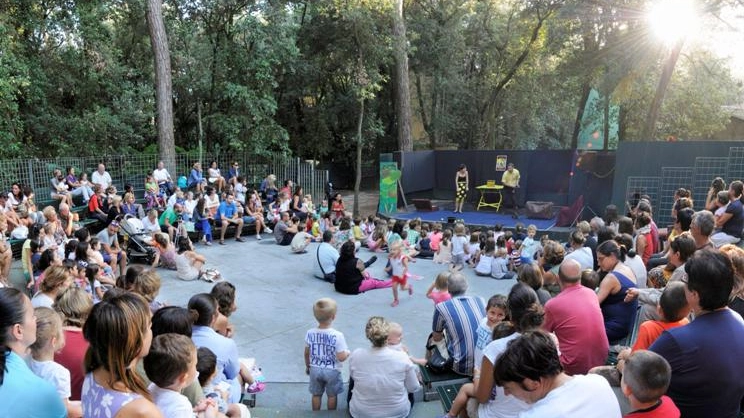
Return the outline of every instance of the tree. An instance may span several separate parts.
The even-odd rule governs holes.
[[[410,122],[412,117],[411,110],[409,85],[408,56],[408,52],[405,22],[403,16],[403,0],[395,0],[395,5],[393,9],[393,31],[395,70],[395,102],[397,125],[397,135],[399,147],[401,151],[413,151],[413,146]],[[361,172],[361,166],[358,166],[358,171]]]
[[[147,19],[150,35],[154,61],[157,111],[158,143],[160,158],[171,172],[176,172],[174,131],[173,122],[172,87],[170,55],[167,35],[163,21],[162,9],[160,0],[147,0]]]

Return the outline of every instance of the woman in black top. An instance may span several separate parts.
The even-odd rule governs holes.
[[[339,258],[336,264],[336,279],[334,284],[336,291],[345,294],[355,295],[369,290],[383,288],[388,288],[392,286],[392,280],[379,280],[371,277],[371,275],[364,269],[376,261],[376,256],[373,256],[366,264],[355,256],[355,246],[353,241],[347,241],[340,247]]]
[[[456,184],[455,213],[462,213],[463,206],[468,189],[469,178],[467,168],[464,164],[461,164],[456,174]]]

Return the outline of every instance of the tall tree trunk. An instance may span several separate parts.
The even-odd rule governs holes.
[[[365,105],[365,101],[363,97],[360,100],[360,107],[357,126],[356,173],[355,179],[354,194],[353,216],[356,218],[360,215],[359,206],[359,193],[361,184],[362,170],[362,159],[363,137],[363,124]]]
[[[578,145],[578,138],[580,134],[582,126],[581,125],[585,109],[589,96],[591,89],[591,87],[587,79],[583,84],[582,89],[582,93],[575,121],[571,144],[571,149],[577,149]]]
[[[403,17],[403,0],[395,0],[395,7],[393,19],[393,34],[395,46],[395,101],[397,124],[397,133],[399,148],[402,151],[413,151],[413,146],[410,121],[411,121],[411,111],[408,68],[406,29]]]
[[[686,39],[681,38],[674,46],[670,52],[668,57],[663,67],[660,79],[643,128],[641,140],[651,140],[655,133],[655,126],[658,119],[658,115],[667,89],[682,48]]]
[[[158,145],[160,158],[171,173],[177,173],[175,155],[172,90],[171,66],[168,40],[163,20],[161,0],[147,0],[147,10],[146,14],[154,60],[157,110]]]

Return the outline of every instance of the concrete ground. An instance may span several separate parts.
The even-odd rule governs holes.
[[[339,411],[312,413],[303,357],[305,331],[316,325],[312,312],[313,302],[322,297],[332,297],[338,302],[338,312],[334,327],[344,333],[350,349],[370,346],[364,334],[364,327],[369,316],[379,315],[403,325],[405,336],[404,341],[414,356],[424,357],[424,345],[431,328],[433,304],[424,294],[436,275],[447,267],[428,260],[418,260],[410,265],[410,272],[423,278],[412,282],[415,289],[413,296],[402,295],[399,306],[391,308],[392,294],[390,289],[375,290],[356,296],[343,295],[335,292],[333,285],[313,277],[312,273],[316,244],[311,244],[306,254],[292,254],[288,247],[277,246],[272,236],[264,235],[264,240],[258,241],[251,235],[244,244],[229,239],[226,246],[197,246],[197,251],[205,255],[208,261],[206,266],[219,269],[223,277],[237,287],[237,310],[230,319],[235,325],[236,331],[235,339],[242,357],[255,357],[267,378],[267,389],[257,397],[257,406],[251,409],[254,417],[319,417],[348,416],[345,394],[339,397]],[[183,282],[175,278],[175,272],[161,269],[162,288],[158,299],[172,305],[185,306],[192,295],[210,291],[212,284],[201,281]],[[515,280],[500,281],[476,276],[470,268],[464,272],[469,281],[469,293],[481,296],[485,299],[495,294],[507,294]],[[410,417],[434,417],[444,413],[439,401],[422,402],[420,391]],[[369,268],[374,277],[384,277],[385,254],[377,254],[380,259]],[[362,206],[361,214],[373,213],[377,198],[369,193]],[[374,254],[363,248],[358,252],[361,259],[366,260]],[[20,273],[20,261],[15,261],[13,279],[18,280]],[[344,365],[344,380],[348,382],[348,366]],[[352,202],[351,196],[345,195],[345,202]]]

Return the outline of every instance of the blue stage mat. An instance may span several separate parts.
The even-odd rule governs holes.
[[[556,219],[531,219],[521,215],[519,219],[513,219],[510,214],[505,214],[493,212],[480,211],[476,211],[460,213],[453,213],[452,211],[441,210],[432,212],[422,211],[386,213],[385,216],[397,219],[404,219],[408,220],[416,218],[420,218],[424,221],[429,222],[441,222],[446,223],[448,217],[454,217],[459,220],[462,219],[465,224],[492,227],[497,224],[500,224],[507,228],[513,228],[518,221],[526,226],[532,224],[536,226],[538,230],[544,231],[549,230],[555,225]]]

